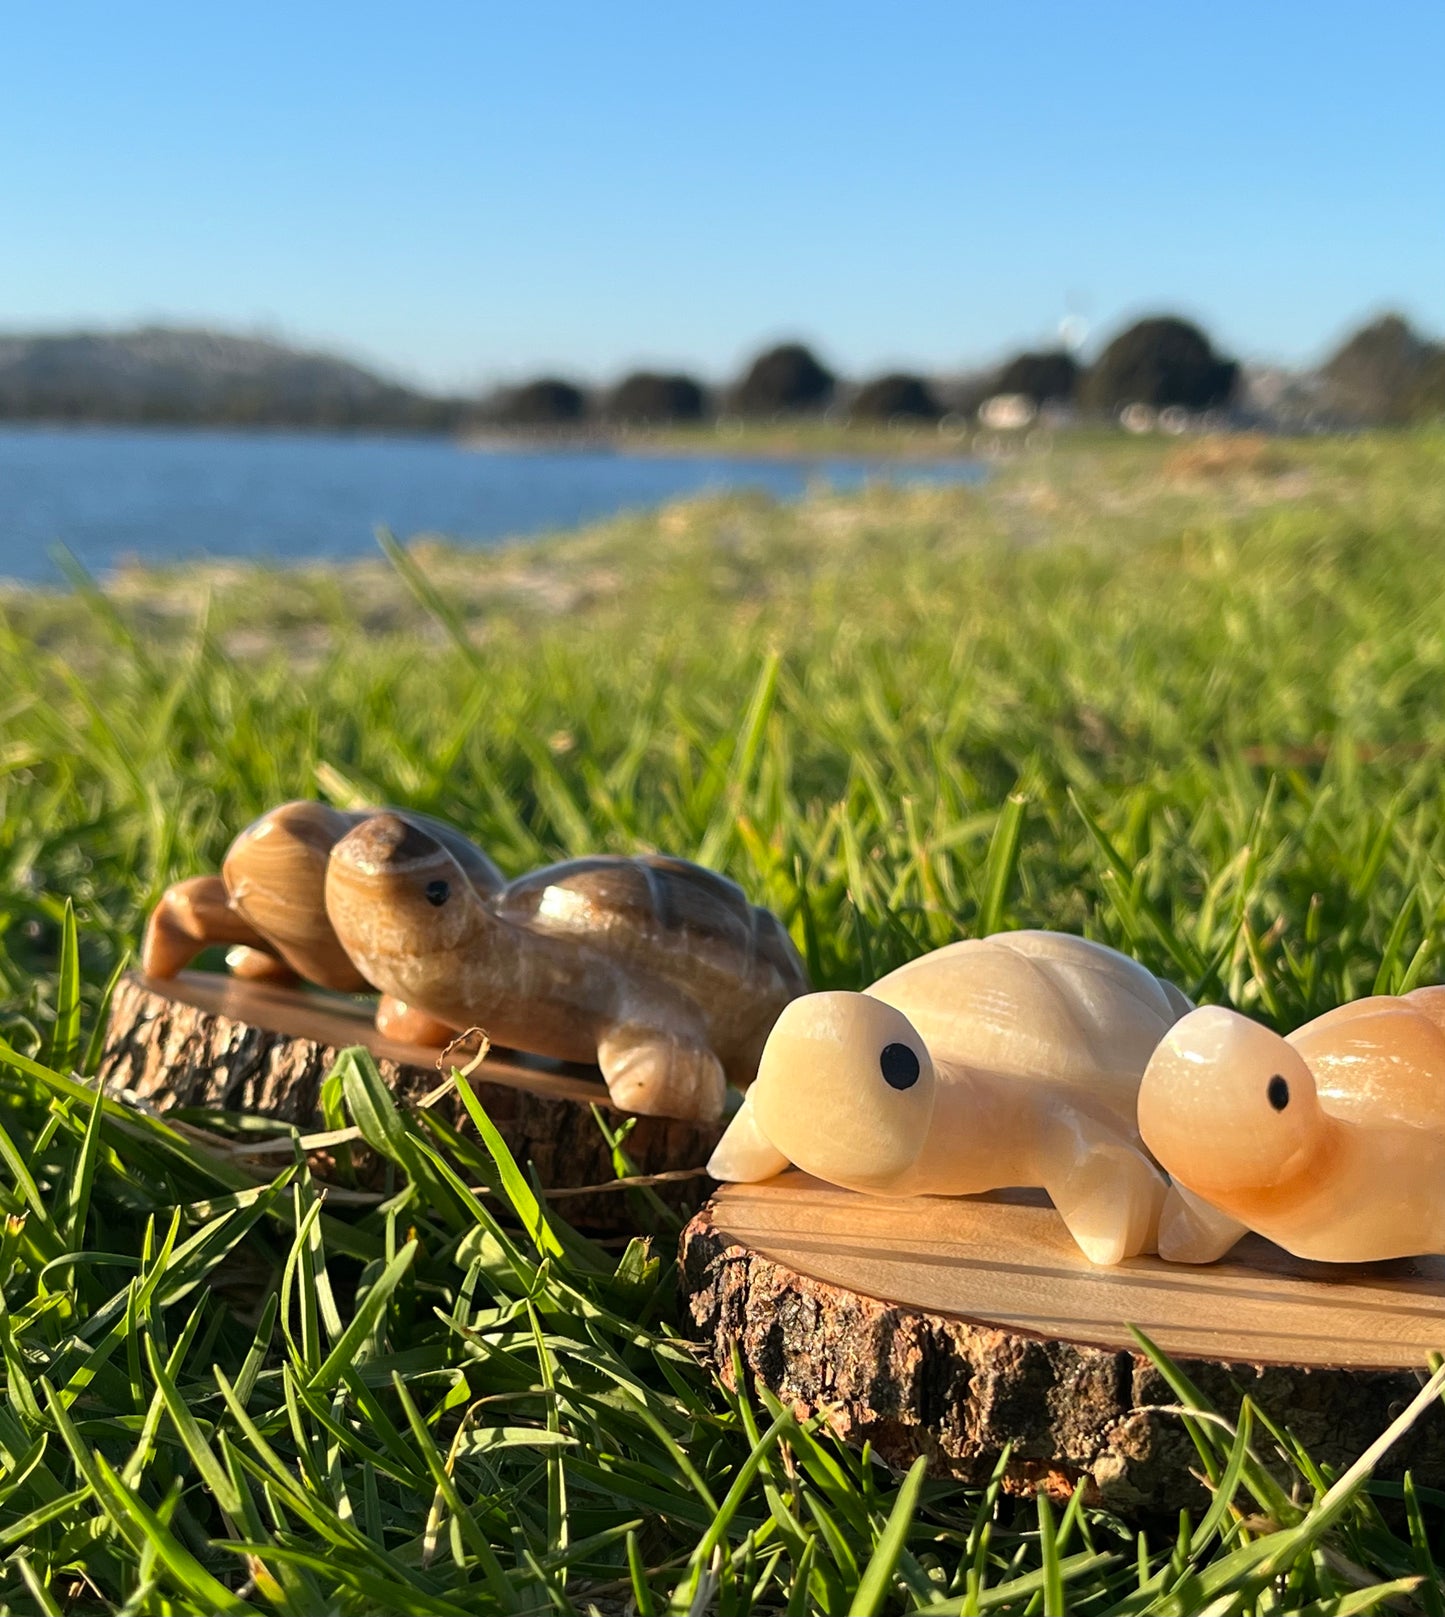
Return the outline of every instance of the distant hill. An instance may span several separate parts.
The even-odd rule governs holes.
[[[345,360],[260,338],[228,335],[203,329],[150,327],[130,332],[0,337],[0,418],[338,427],[375,426],[436,429],[456,426],[465,412],[462,403],[417,392]]]

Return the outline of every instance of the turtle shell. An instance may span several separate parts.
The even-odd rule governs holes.
[[[712,871],[672,856],[650,855],[638,857],[593,856],[564,862],[529,873],[508,885],[491,903],[499,919],[553,937],[573,939],[668,982],[702,1004],[731,1008],[741,994],[780,1004],[807,990],[804,967],[780,922],[771,912],[751,904],[738,885]]]
[[[1132,1129],[1139,1079],[1159,1039],[1191,1006],[1187,997],[1137,963],[1100,943],[1066,934],[1023,930],[948,945],[900,968],[866,991],[901,1010],[915,1024],[934,1060],[1090,1095],[1117,1113]]]
[[[1366,1125],[1393,1122],[1431,1130],[1445,1130],[1445,987],[1426,987],[1402,996],[1368,996],[1332,1009],[1289,1035],[1286,1042],[1293,1046],[1311,1070],[1323,1109],[1336,1117]]]

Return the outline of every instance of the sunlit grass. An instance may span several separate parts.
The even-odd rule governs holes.
[[[768,1403],[731,1398],[681,1343],[668,1244],[605,1253],[549,1225],[511,1234],[453,1179],[450,1155],[423,1118],[397,1114],[363,1062],[339,1079],[340,1098],[393,1168],[388,1201],[322,1212],[304,1160],[262,1185],[194,1138],[107,1104],[77,1083],[107,981],[166,881],[214,866],[235,828],[283,797],[403,802],[456,819],[513,873],[565,853],[659,847],[718,864],[786,918],[819,984],[860,985],[920,949],[994,926],[1062,926],[1120,945],[1194,992],[1289,1027],[1347,997],[1439,977],[1445,862],[1440,806],[1445,724],[1445,438],[1302,444],[1193,464],[1167,445],[1077,443],[1004,463],[985,488],[821,494],[797,508],[746,497],[696,502],[494,556],[423,544],[342,573],[215,569],[5,598],[0,641],[0,989],[11,1047],[0,1144],[6,1401],[0,1412],[0,1552],[11,1610],[531,1611],[581,1609],[868,1609],[872,1601],[965,1611],[1363,1610],[1410,1577],[1419,1609],[1445,1611],[1429,1549],[1442,1502],[1417,1490],[1380,1505],[1358,1478],[1340,1496],[1296,1454],[1293,1499],[1248,1457],[1278,1447],[1250,1410],[1197,1425],[1219,1488],[1214,1508],[1149,1536],[1075,1502],[1066,1512],[883,1472]],[[461,1169],[499,1180],[477,1147]]]

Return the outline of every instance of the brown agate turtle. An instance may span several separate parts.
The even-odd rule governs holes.
[[[299,978],[341,991],[381,990],[377,1027],[391,1036],[441,1045],[458,1029],[480,1025],[496,1043],[555,1058],[599,1063],[614,1103],[633,1111],[710,1119],[721,1112],[727,1078],[743,1086],[754,1077],[763,1044],[782,1006],[808,988],[804,967],[779,921],[721,875],[664,856],[586,858],[548,867],[507,885],[485,855],[452,827],[408,810],[344,812],[297,802],[272,811],[240,836],[226,856],[221,876],[178,883],[163,896],[147,927],[141,963],[150,976],[173,976],[209,943],[232,943],[231,966],[244,975]]]
[[[327,860],[338,841],[377,810],[341,811],[316,802],[296,800],[268,812],[239,834],[226,854],[221,875],[187,879],[169,886],[148,920],[141,951],[142,970],[151,977],[173,978],[208,944],[232,944],[227,961],[237,976],[291,983],[302,980],[340,992],[359,993],[375,987],[349,959],[327,918],[324,893]],[[496,892],[505,884],[503,876],[482,851],[447,823],[407,810],[398,812],[452,848],[469,881],[482,891]],[[445,1044],[455,1031],[385,994],[377,1010],[377,1028],[391,1038],[426,1044]]]
[[[741,1086],[753,1080],[766,1038],[783,1006],[808,988],[804,966],[780,922],[723,876],[684,861],[659,855],[579,858],[534,872],[493,893],[478,889],[449,843],[410,816],[378,812],[354,828],[332,850],[325,883],[326,915],[349,960],[379,989],[453,1027],[481,1026],[499,1043],[566,1060],[597,1061],[615,1103],[631,1111],[702,1118],[720,1115],[728,1078]]]

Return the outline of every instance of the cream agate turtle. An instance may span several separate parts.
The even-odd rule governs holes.
[[[1192,1007],[1181,991],[1105,945],[1045,931],[1016,931],[948,945],[889,974],[863,993],[827,992],[805,995],[784,1008],[767,1042],[757,1078],[708,1165],[721,1180],[750,1181],[770,1177],[791,1164],[829,1183],[882,1196],[966,1195],[1019,1185],[1045,1189],[1080,1248],[1095,1264],[1108,1265],[1153,1248],[1166,1182],[1139,1138],[1135,1108],[1140,1077],[1161,1036]]]
[[[558,1059],[599,1063],[613,1102],[631,1111],[704,1119],[721,1116],[727,1081],[751,1082],[765,1038],[783,1005],[808,987],[802,962],[777,917],[751,903],[734,883],[697,865],[663,856],[587,858],[547,867],[507,884],[486,855],[450,826],[407,810],[370,810],[344,814],[310,802],[272,810],[234,842],[219,877],[179,883],[165,894],[148,924],[142,959],[147,975],[173,976],[209,942],[237,944],[233,968],[247,975],[290,976],[342,991],[379,990],[378,1028],[390,1036],[441,1045],[460,1029],[480,1025],[496,1044]]]
[[[1445,988],[1429,986],[1402,996],[1371,996],[1342,1005],[1283,1038],[1239,1013],[1218,1007],[1199,1008],[1170,1029],[1149,1062],[1138,1094],[1141,1136],[1174,1180],[1159,1227],[1161,1255],[1178,1261],[1207,1262],[1223,1255],[1247,1229],[1257,1232],[1299,1257],[1320,1261],[1357,1262],[1445,1251]]]

